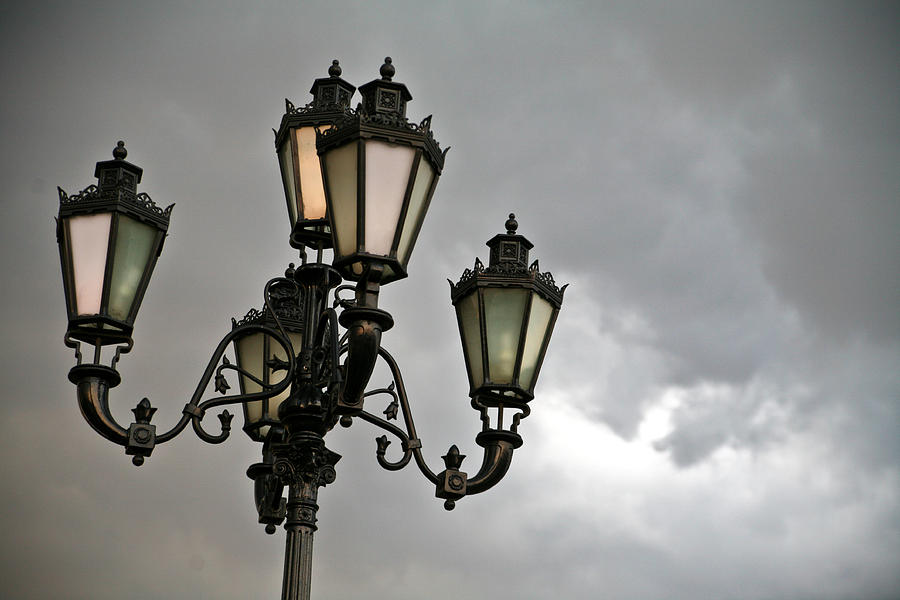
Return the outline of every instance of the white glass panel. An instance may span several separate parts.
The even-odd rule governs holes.
[[[73,216],[68,221],[74,276],[76,303],[76,311],[78,315],[88,315],[100,313],[101,302],[109,237],[111,213],[101,214]]]
[[[324,191],[320,165],[316,147],[316,127],[308,126],[296,130],[296,141],[298,150],[302,211],[302,218],[307,219],[323,219],[326,215],[326,208]],[[318,128],[322,131],[326,128]]]
[[[375,140],[366,140],[365,169],[366,176],[365,189],[366,210],[365,215],[365,252],[388,257],[394,239],[415,153],[414,149],[409,146],[392,144]]]
[[[532,293],[533,297],[526,334],[526,338],[520,370],[519,383],[522,388],[529,390],[533,387],[537,373],[537,363],[541,355],[543,342],[553,313],[553,306],[536,293]]]
[[[357,252],[357,144],[352,142],[330,150],[323,156],[325,163],[325,174],[327,178],[332,226],[336,240],[335,259]]]
[[[269,409],[268,416],[273,419],[278,420],[278,408],[283,401],[288,398],[290,391],[288,387],[285,391],[269,399]],[[276,358],[284,361],[288,360],[287,355],[281,345],[270,339],[269,344],[270,349],[269,353],[271,358]],[[287,374],[287,370],[281,370],[277,372],[273,372],[269,369],[269,384],[276,384],[282,382]],[[294,349],[295,354],[300,351],[302,340],[301,334],[297,333],[289,332],[289,337]]]
[[[414,236],[425,216],[427,194],[431,187],[435,172],[424,155],[420,159],[416,176],[410,199],[406,217],[400,239],[397,256],[401,265],[405,268],[408,262],[414,243]]]
[[[484,292],[484,301],[486,332],[488,352],[488,370],[490,382],[498,384],[512,384],[520,338],[529,291],[524,289],[496,288],[486,288]]]
[[[240,339],[236,345],[238,366],[247,371],[258,379],[263,380],[263,341],[264,335],[260,333],[255,333]],[[257,422],[262,416],[262,401],[247,402],[247,423]],[[262,387],[245,376],[241,376],[241,391],[245,394],[260,392]]]
[[[296,193],[295,179],[291,149],[291,139],[286,139],[278,153],[285,190],[291,225],[293,227],[297,220]]]
[[[121,214],[117,216],[118,222],[114,260],[109,293],[108,312],[111,317],[124,321],[128,318],[147,264],[151,259],[151,255],[158,231],[151,226]]]
[[[473,389],[481,386],[484,382],[483,361],[480,328],[480,318],[478,304],[478,295],[477,290],[460,300],[457,304],[457,309],[465,351]]]

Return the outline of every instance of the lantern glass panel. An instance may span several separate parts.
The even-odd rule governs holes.
[[[535,382],[539,362],[545,345],[545,341],[548,337],[548,330],[553,313],[553,307],[549,302],[533,292],[532,301],[526,333],[526,337],[520,370],[519,385],[526,390],[531,390]]]
[[[281,345],[262,333],[254,333],[240,339],[237,344],[239,366],[266,383],[274,385],[282,382],[287,373],[286,369],[275,372],[270,368],[264,366],[263,356],[269,359],[276,358],[282,361],[288,361],[287,354]],[[255,423],[267,416],[272,420],[278,420],[278,407],[289,396],[290,388],[281,393],[268,399],[268,415],[264,414],[264,400],[251,401],[247,403],[247,423]],[[261,392],[263,387],[242,375],[242,392],[246,394]],[[294,348],[300,349],[302,341],[302,335],[298,332],[289,332],[288,336]],[[264,438],[269,430],[269,426],[262,426],[259,431],[260,435]]]
[[[366,201],[365,224],[365,251],[371,254],[386,256],[390,255],[406,192],[415,153],[415,149],[409,146],[392,144],[376,140],[367,140],[365,144],[365,162],[366,166],[365,197]]]
[[[354,254],[357,250],[357,144],[352,142],[328,151],[324,156],[325,171],[329,193],[331,220],[335,242],[336,257]]]
[[[326,215],[326,205],[320,164],[316,148],[316,127],[309,126],[295,129],[296,143],[298,155],[300,191],[303,219],[324,219]],[[325,131],[328,127],[319,127],[318,131]]]
[[[75,300],[77,315],[91,315],[100,313],[102,295],[110,231],[111,213],[72,216],[68,220],[68,229],[75,290]]]
[[[148,264],[152,259],[152,253],[158,231],[150,226],[120,213],[117,217],[118,222],[113,267],[109,290],[108,313],[113,318],[125,322],[131,313],[136,296]]]
[[[264,382],[263,364],[265,335],[261,333],[253,333],[238,340],[236,344],[237,359],[239,367],[258,379]],[[262,401],[253,401],[246,404],[247,422],[252,423],[258,421],[262,418]],[[242,393],[247,394],[262,392],[262,387],[248,377],[241,375]]]
[[[419,164],[409,202],[408,208],[399,243],[397,255],[400,264],[405,268],[408,263],[417,232],[425,215],[428,194],[431,188],[435,173],[431,165],[422,154],[419,159]]]
[[[297,202],[296,181],[293,162],[293,158],[290,137],[284,141],[278,153],[285,190],[290,221],[292,226],[297,222]]]
[[[515,367],[529,291],[525,289],[497,288],[484,288],[484,316],[488,353],[488,370],[490,382],[496,384],[512,384],[515,371]]]
[[[457,310],[472,388],[477,388],[484,384],[484,377],[481,334],[481,319],[479,311],[479,295],[476,291],[460,300],[457,304]]]
[[[278,420],[278,409],[280,405],[290,394],[290,388],[288,388],[281,393],[268,399],[269,405],[268,417],[274,420]],[[280,344],[270,339],[269,342],[269,359],[275,358],[287,362],[289,359],[287,354]],[[287,374],[287,370],[282,370],[275,372],[271,369],[268,369],[268,382],[271,384],[277,384],[282,382]],[[289,332],[289,337],[292,345],[298,352],[302,341],[300,333]],[[264,435],[268,430],[266,427],[264,432],[261,428],[261,434]]]

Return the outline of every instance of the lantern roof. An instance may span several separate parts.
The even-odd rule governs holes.
[[[169,222],[174,203],[164,208],[159,206],[145,193],[137,193],[137,185],[141,180],[143,169],[124,160],[127,154],[123,141],[119,141],[113,152],[113,160],[96,162],[95,175],[98,179],[98,184],[89,186],[76,194],[69,196],[62,188],[58,187],[60,205],[59,216],[64,217],[73,215],[109,211],[118,211],[150,224],[164,231],[168,229]]]
[[[485,244],[490,248],[489,263],[487,267],[477,257],[473,269],[466,269],[456,284],[449,280],[451,287],[451,300],[455,304],[459,298],[466,295],[477,286],[498,286],[507,287],[512,286],[531,287],[558,309],[561,305],[566,286],[559,288],[550,272],[540,272],[538,260],[533,261],[529,266],[529,252],[534,245],[525,237],[516,233],[518,226],[514,213],[510,213],[505,225],[507,230],[505,234],[498,234]]]
[[[432,115],[427,116],[419,123],[411,122],[406,115],[406,104],[412,97],[405,85],[391,80],[396,70],[387,56],[380,70],[382,78],[371,81],[358,88],[364,100],[354,109],[345,110],[332,129],[317,133],[317,147],[321,156],[323,149],[336,146],[358,138],[376,138],[392,143],[405,144],[424,148],[431,164],[440,175],[448,149],[441,150],[439,143],[435,140],[431,127]]]
[[[310,125],[330,125],[341,118],[344,111],[348,109],[356,87],[339,77],[342,71],[338,60],[333,60],[328,72],[330,77],[316,79],[310,89],[313,99],[309,104],[297,107],[289,99],[285,98],[285,113],[278,131],[273,130],[276,147],[280,147],[287,135],[288,129]]]

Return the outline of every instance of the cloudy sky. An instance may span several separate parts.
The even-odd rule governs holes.
[[[160,409],[153,421],[163,430],[174,424],[230,319],[261,303],[261,286],[294,259],[271,130],[280,123],[285,97],[303,105],[310,85],[337,57],[352,84],[373,80],[387,54],[414,96],[408,110],[415,120],[432,113],[436,138],[451,150],[406,279],[385,289],[381,303],[398,321],[384,340],[404,371],[426,457],[435,468],[452,442],[477,466],[477,414],[467,405],[465,372],[445,279],[459,276],[514,210],[542,268],[570,286],[512,469],[501,485],[446,512],[418,471],[385,472],[375,464],[375,431],[363,422],[329,435],[329,447],[343,455],[336,482],[321,492],[313,591],[315,598],[469,599],[884,599],[900,597],[900,101],[896,3],[304,2],[6,2],[0,12],[3,209],[0,300],[8,316],[2,352],[0,595],[13,599],[278,598],[280,591],[284,532],[268,537],[256,521],[247,469],[260,450],[238,430],[221,446],[204,445],[189,432],[158,448],[141,469],[82,422],[66,374],[75,357],[62,343],[65,316],[54,231],[58,184],[72,194],[92,183],[93,168],[123,138],[131,161],[144,168],[142,189],[163,205],[176,202],[169,237],[137,322],[134,351],[119,363],[124,382],[111,397],[119,420],[145,395]]]

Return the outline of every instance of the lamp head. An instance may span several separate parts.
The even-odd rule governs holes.
[[[279,129],[275,134],[275,144],[281,172],[291,228],[290,242],[293,247],[300,248],[310,245],[326,248],[331,246],[331,232],[326,216],[326,205],[319,159],[316,149],[316,139],[317,133],[328,129],[343,117],[343,113],[349,106],[356,87],[339,77],[342,72],[338,60],[334,60],[328,71],[329,77],[316,79],[310,89],[313,99],[309,104],[298,108],[286,99],[286,110]]]
[[[113,160],[97,162],[95,172],[98,181],[72,197],[59,187],[59,208],[57,232],[69,324],[66,337],[99,346],[130,341],[135,319],[165,238],[173,205],[163,209],[157,206],[146,193],[137,193],[137,185],[142,179],[142,168],[124,160],[127,154],[123,141],[119,141],[113,152]]]
[[[319,134],[317,141],[334,248],[334,265],[346,279],[358,281],[371,264],[383,265],[380,284],[406,277],[408,262],[443,167],[446,151],[442,152],[432,133],[430,115],[417,125],[406,118],[406,104],[412,97],[405,85],[393,81],[394,68],[389,57],[381,69],[382,77],[359,87],[363,101],[355,111],[348,111],[334,127]]]
[[[550,273],[540,273],[537,260],[529,265],[529,252],[534,245],[516,232],[519,224],[512,213],[506,223],[506,233],[494,236],[487,244],[490,249],[490,258],[487,268],[477,258],[473,269],[466,269],[458,283],[451,283],[451,300],[456,309],[470,384],[470,396],[486,405],[527,403],[533,398],[536,381],[562,301],[565,288],[557,287]]]

